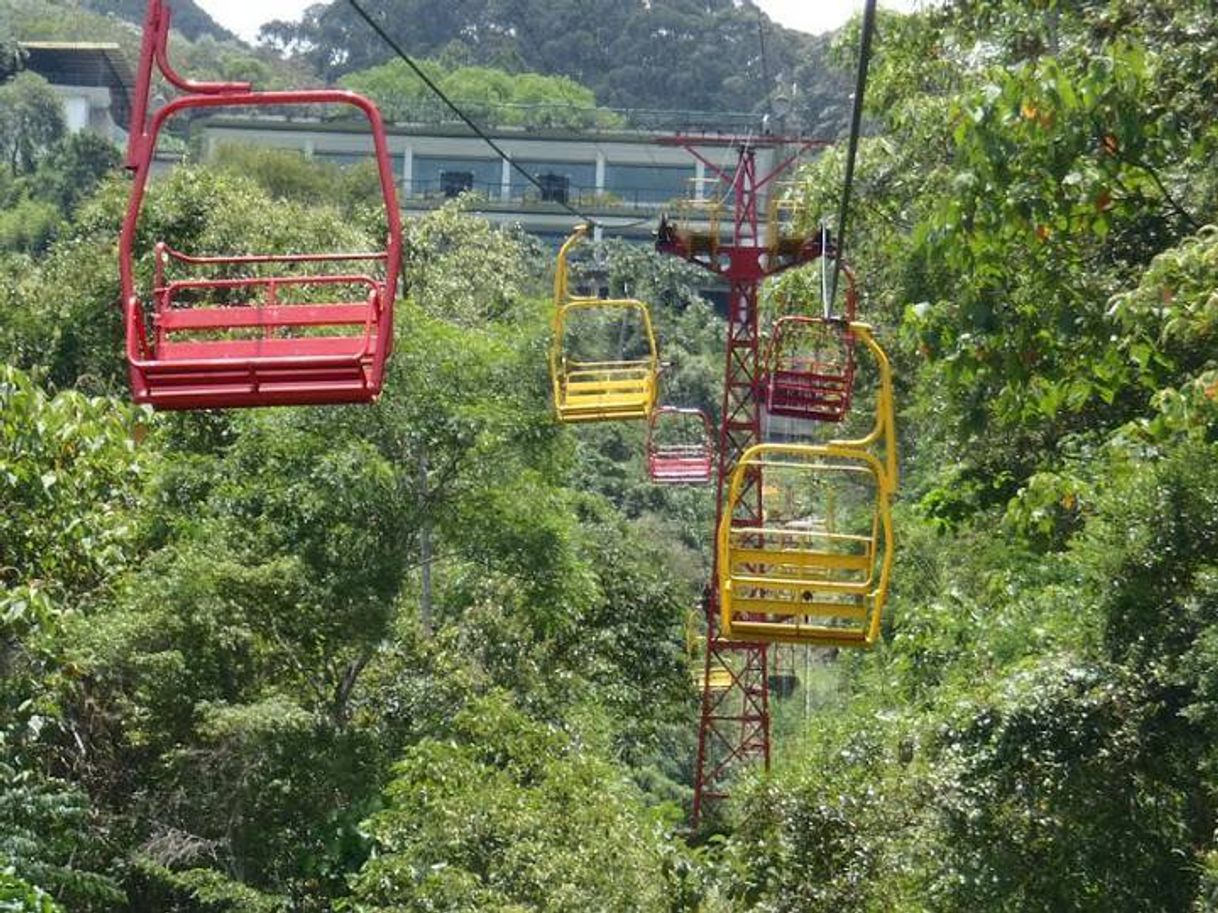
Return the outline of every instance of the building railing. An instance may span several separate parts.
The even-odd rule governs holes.
[[[515,127],[534,130],[633,130],[693,133],[739,133],[762,130],[762,114],[752,112],[705,112],[663,109],[592,107],[585,105],[554,103],[519,104],[457,99],[457,103],[468,116],[485,127]],[[397,100],[385,112],[395,123],[430,125],[460,123],[460,119],[437,99]]]
[[[403,196],[409,202],[420,202],[438,204],[463,192],[468,193],[490,205],[521,205],[529,207],[560,207],[564,204],[583,210],[615,210],[622,209],[651,212],[670,207],[680,192],[669,193],[661,189],[610,187],[602,189],[571,184],[563,188],[553,187],[545,193],[531,185],[523,187],[514,182],[505,196],[503,183],[499,182],[474,181],[459,183],[448,180],[413,180],[403,182]]]

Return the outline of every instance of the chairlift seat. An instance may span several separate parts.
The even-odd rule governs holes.
[[[647,419],[654,409],[658,390],[659,352],[647,304],[634,299],[605,299],[571,296],[568,287],[568,257],[570,249],[586,235],[587,227],[580,225],[562,246],[559,252],[555,276],[554,299],[555,304],[549,361],[555,411],[559,421],[572,423],[640,419]],[[606,357],[594,360],[578,359],[567,351],[569,328],[575,316],[580,313],[603,314],[617,313],[625,320],[635,320],[646,350],[642,358]]]
[[[715,449],[712,430],[709,419],[701,410],[665,406],[654,411],[649,425],[647,443],[648,474],[651,480],[658,484],[685,485],[704,485],[712,480]],[[696,419],[696,438],[675,441],[660,439],[664,426],[674,426],[677,422],[694,423]]]
[[[568,360],[560,373],[555,391],[557,412],[563,421],[572,422],[647,418],[654,404],[656,393],[656,370],[651,359],[633,362],[582,363]]]
[[[164,0],[148,0],[138,77],[135,84],[127,159],[134,180],[120,239],[120,267],[129,372],[135,401],[163,410],[373,402],[380,394],[393,336],[393,310],[401,257],[401,219],[383,122],[377,107],[365,97],[341,90],[255,91],[246,83],[199,83],[180,76],[167,60],[170,11]],[[152,289],[146,294],[137,288],[136,246],[138,224],[160,134],[171,117],[195,109],[341,105],[360,111],[368,120],[388,231],[384,249],[365,253],[313,253],[200,256],[177,252],[163,243],[156,245]],[[154,69],[183,93],[150,114]],[[169,269],[190,274],[188,278],[168,278]]]

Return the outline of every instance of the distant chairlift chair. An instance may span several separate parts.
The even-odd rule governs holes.
[[[681,485],[705,485],[711,481],[715,451],[714,434],[709,418],[702,410],[664,406],[654,411],[649,422],[647,440],[647,460],[649,479],[658,484]]]
[[[811,316],[802,314],[781,316],[773,323],[770,341],[764,360],[765,409],[770,415],[823,422],[841,422],[850,411],[855,377],[855,339],[849,326],[856,316],[858,295],[853,271],[843,265],[843,273],[847,280],[844,315],[840,317]]]

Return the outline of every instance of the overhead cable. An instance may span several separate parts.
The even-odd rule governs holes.
[[[538,178],[519,165],[504,149],[436,85],[409,55],[362,6],[357,0],[348,0],[349,4],[368,25],[410,68],[429,90],[435,94],[471,131],[489,146],[516,171],[544,195],[550,193],[551,188],[545,187]],[[583,213],[563,200],[554,200],[559,206],[591,227],[612,228],[627,228],[648,223],[651,219],[643,219],[621,225],[607,225]]]
[[[830,305],[835,302],[844,253],[844,242],[851,197],[860,134],[865,92],[869,68],[872,38],[875,26],[876,10],[876,0],[865,0],[857,77],[854,96],[845,177],[836,238],[836,254],[829,300]]]

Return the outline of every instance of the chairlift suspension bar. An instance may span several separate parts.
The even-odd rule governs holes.
[[[857,77],[852,113],[846,168],[836,241],[837,255],[829,298],[831,303],[836,299],[841,265],[844,256],[846,229],[851,198],[860,133],[876,14],[876,0],[865,0]]]
[[[823,317],[827,320],[832,317],[833,307],[833,298],[829,293],[829,283],[827,257],[822,256],[820,260],[822,307]],[[822,252],[827,251],[829,242],[827,225],[822,221],[820,235]]]

